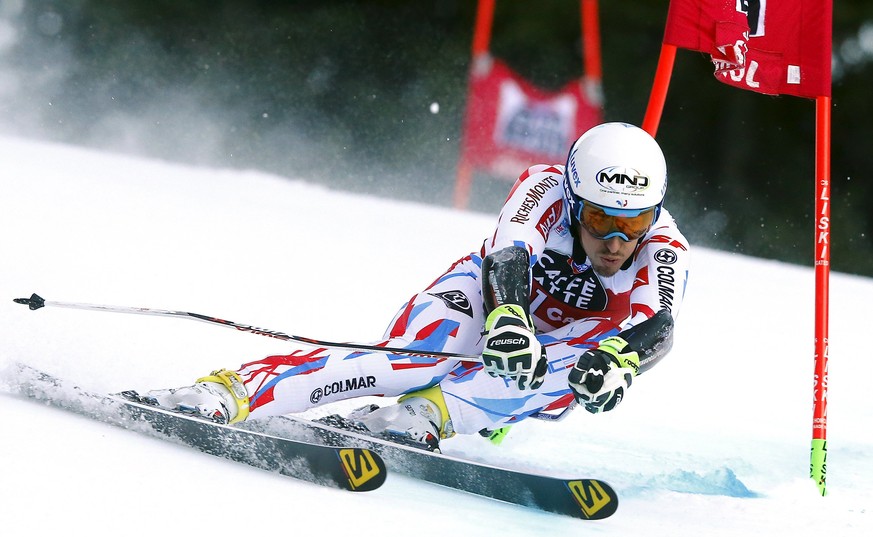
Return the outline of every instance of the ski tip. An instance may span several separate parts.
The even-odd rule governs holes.
[[[340,460],[342,469],[347,479],[347,483],[343,483],[343,488],[352,491],[363,492],[375,490],[385,482],[387,474],[385,463],[379,454],[369,449],[361,448],[337,448],[336,452]]]
[[[15,303],[28,305],[30,310],[36,310],[45,306],[45,300],[41,297],[35,293],[29,298],[19,298],[13,299]]]
[[[598,520],[606,518],[615,513],[618,507],[618,496],[611,486],[605,482],[594,479],[583,479],[565,482],[565,486],[569,489],[577,507],[565,513],[580,518],[591,520]]]

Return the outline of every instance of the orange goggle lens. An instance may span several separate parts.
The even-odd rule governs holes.
[[[583,201],[581,213],[579,220],[584,228],[597,239],[604,240],[617,236],[626,241],[639,239],[647,232],[654,222],[656,208],[652,207],[638,211],[611,210]],[[609,215],[607,211],[615,213]]]

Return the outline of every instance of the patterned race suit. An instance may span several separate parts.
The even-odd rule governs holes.
[[[513,187],[499,215],[495,233],[485,241],[481,250],[461,258],[424,290],[414,295],[396,314],[379,344],[391,347],[472,354],[482,352],[485,315],[482,294],[481,268],[483,256],[515,244],[529,251],[532,276],[530,304],[538,338],[547,350],[549,369],[542,387],[521,392],[511,380],[488,376],[479,364],[440,358],[319,348],[301,350],[248,363],[238,370],[249,392],[252,418],[303,411],[324,404],[359,396],[397,396],[440,384],[455,432],[465,434],[502,427],[540,412],[560,411],[574,401],[566,378],[580,355],[599,341],[650,318],[661,309],[677,318],[688,278],[689,246],[665,209],[622,268],[614,276],[604,277],[594,273],[580,244],[572,236],[563,191],[563,166],[537,165],[526,170]],[[651,367],[660,357],[641,364],[641,372]]]

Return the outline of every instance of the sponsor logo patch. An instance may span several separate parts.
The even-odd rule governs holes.
[[[463,313],[472,318],[473,314],[471,304],[467,296],[462,291],[455,290],[438,293],[430,293],[431,295],[441,299],[450,309]]]
[[[310,402],[316,404],[324,397],[334,394],[359,390],[367,388],[371,388],[375,386],[376,380],[375,376],[370,375],[351,378],[333,382],[322,387],[317,388],[310,394]]]

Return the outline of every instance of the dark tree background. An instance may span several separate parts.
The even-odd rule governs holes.
[[[476,5],[474,0],[401,1],[397,0],[266,1],[172,0],[29,0],[2,3],[0,42],[0,130],[10,133],[205,165],[260,169],[295,178],[328,183],[331,187],[444,205],[451,205]],[[731,88],[715,81],[709,60],[701,54],[680,50],[658,136],[668,158],[671,186],[667,203],[693,244],[811,266],[814,231],[814,101],[766,96]],[[837,0],[834,7],[832,254],[834,270],[873,276],[873,188],[868,174],[873,165],[869,88],[873,87],[873,4],[865,0]],[[577,0],[542,0],[536,3],[502,0],[497,3],[491,50],[524,76],[542,88],[555,89],[583,73]],[[606,119],[641,123],[648,100],[666,19],[667,0],[600,1]],[[508,187],[507,182],[483,177],[476,180],[471,209],[496,213]]]

